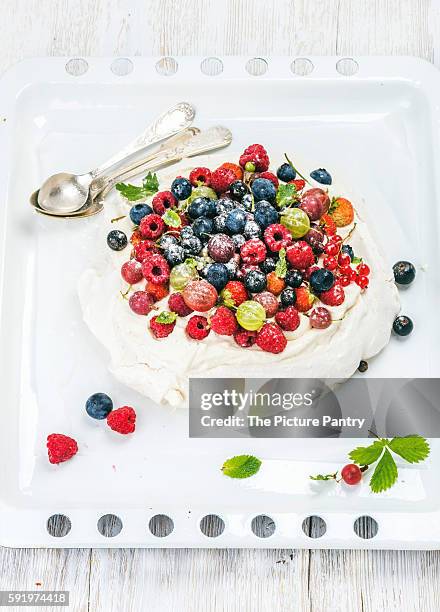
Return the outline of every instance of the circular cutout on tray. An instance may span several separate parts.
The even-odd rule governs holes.
[[[47,521],[47,525],[46,525],[48,533],[53,537],[65,537],[71,530],[72,525],[70,519],[66,515],[60,514],[53,514]]]
[[[80,76],[86,73],[89,67],[88,62],[81,58],[73,58],[68,61],[65,66],[66,72],[72,76]]]
[[[99,533],[105,537],[114,537],[118,535],[122,531],[123,525],[122,520],[117,516],[113,514],[106,514],[101,517],[98,521],[97,526]]]
[[[149,528],[151,533],[156,537],[166,537],[170,535],[174,529],[174,524],[172,519],[166,515],[159,514],[152,517],[149,522]]]
[[[273,535],[276,529],[275,521],[270,517],[266,515],[259,515],[254,517],[252,521],[251,526],[252,531],[257,537],[262,538],[267,538]]]
[[[210,537],[218,537],[223,533],[225,528],[225,524],[223,520],[218,515],[212,514],[203,517],[200,522],[200,529],[205,536]]]
[[[156,72],[162,76],[171,76],[177,73],[178,68],[178,64],[176,60],[172,57],[167,56],[160,59],[156,64]]]
[[[208,76],[217,76],[222,73],[224,68],[223,63],[219,58],[213,57],[209,57],[204,59],[201,63],[200,68],[202,73]]]
[[[126,58],[116,58],[112,63],[110,67],[112,73],[118,76],[125,76],[129,74],[133,71],[134,67],[133,63],[130,59]]]
[[[369,539],[373,538],[377,535],[379,528],[378,524],[376,520],[369,516],[361,516],[353,523],[353,528],[357,536],[363,539]]]
[[[291,64],[291,70],[295,75],[300,76],[306,76],[312,73],[314,69],[314,65],[312,61],[306,58],[296,58]]]
[[[262,76],[267,72],[268,68],[268,64],[265,59],[256,57],[251,59],[247,61],[245,68],[248,73],[253,76]]]
[[[302,529],[305,535],[311,538],[319,538],[323,536],[326,532],[326,522],[320,516],[312,515],[305,518],[302,524]]]
[[[336,64],[336,69],[341,75],[346,76],[352,76],[357,73],[359,69],[359,65],[354,59],[350,58],[344,58],[339,60]]]

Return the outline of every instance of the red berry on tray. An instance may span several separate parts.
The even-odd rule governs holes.
[[[152,240],[155,240],[161,236],[165,229],[165,224],[161,217],[157,214],[153,213],[146,216],[142,218],[139,228],[142,236],[144,238]]]
[[[145,291],[136,291],[130,296],[129,301],[129,306],[133,312],[139,315],[147,315],[151,310],[155,302],[155,300],[153,296]]]
[[[72,458],[78,451],[78,446],[76,441],[72,438],[63,434],[54,433],[47,436],[47,446],[49,462],[53,464],[58,464],[66,461]]]
[[[235,332],[234,337],[235,342],[241,347],[245,348],[249,348],[254,345],[256,341],[257,331],[249,331],[241,328]]]
[[[326,257],[325,257],[323,261],[323,266],[327,269],[332,271],[336,269],[338,267],[338,263],[335,257],[330,255]]]
[[[304,179],[295,179],[288,182],[290,184],[294,184],[297,190],[297,191],[301,191],[305,186],[306,183]]]
[[[276,189],[278,189],[279,185],[279,181],[276,175],[271,172],[267,171],[259,173],[254,177],[257,178],[263,178],[271,181],[272,182]]]
[[[362,472],[359,466],[355,464],[347,464],[342,468],[341,472],[341,476],[344,482],[349,485],[356,485],[361,481],[362,477]]]
[[[134,246],[134,255],[136,260],[142,263],[145,259],[149,258],[152,254],[160,254],[160,249],[156,246],[154,242],[149,240],[143,240]]]
[[[238,324],[235,316],[233,312],[228,308],[224,306],[219,306],[219,307],[211,318],[210,321],[211,329],[216,333],[220,335],[224,335],[229,336],[233,335],[238,328]]]
[[[121,434],[129,434],[135,432],[136,414],[135,410],[131,407],[127,406],[124,406],[109,413],[107,417],[107,424],[112,430]]]
[[[299,312],[307,312],[312,306],[315,299],[315,296],[310,292],[308,288],[304,286],[301,286],[295,289],[296,297],[296,301],[295,306]]]
[[[240,253],[242,260],[245,264],[250,264],[255,265],[262,262],[266,257],[266,253],[267,251],[266,246],[263,241],[257,238],[254,238],[247,241],[241,248]]]
[[[203,316],[197,315],[193,315],[188,321],[186,328],[186,334],[193,339],[197,340],[201,340],[205,338],[209,335],[210,331],[209,323],[207,318]]]
[[[248,294],[244,285],[242,282],[233,280],[228,282],[222,292],[221,296],[227,306],[233,306],[238,307],[242,303],[248,300]]]
[[[357,267],[356,269],[359,275],[362,276],[367,276],[370,274],[370,270],[369,266],[363,263],[360,263]]]
[[[279,303],[277,299],[274,294],[268,291],[264,291],[254,296],[253,300],[262,305],[265,310],[267,319],[273,317],[277,312],[279,307]]]
[[[331,316],[329,310],[323,307],[316,307],[311,311],[309,318],[310,323],[313,328],[320,329],[325,329],[329,327],[332,321]]]
[[[231,170],[235,175],[235,180],[237,180],[241,181],[243,177],[243,173],[242,169],[239,165],[232,163],[228,162],[224,162],[220,167],[221,168],[225,168]]]
[[[299,240],[287,248],[286,253],[287,259],[294,269],[295,268],[301,270],[308,268],[315,263],[315,256],[312,247],[306,242],[302,240]]]
[[[199,312],[206,312],[212,308],[216,304],[218,297],[216,289],[208,282],[202,279],[203,280],[197,280],[191,281],[187,284],[182,293],[185,303],[193,310]]]
[[[334,221],[330,215],[326,214],[325,214],[321,217],[320,221],[320,225],[326,234],[329,236],[336,234],[336,225]]]
[[[338,262],[339,266],[343,268],[345,267],[350,266],[351,260],[350,256],[348,253],[344,252],[340,252],[338,258]]]
[[[264,172],[268,170],[269,166],[269,158],[267,152],[261,144],[252,144],[245,149],[239,160],[240,166],[251,172]]]
[[[292,236],[290,232],[287,228],[280,224],[276,223],[268,226],[264,232],[264,240],[266,244],[270,251],[275,252],[279,252],[282,248],[286,248],[292,244]]]
[[[320,300],[325,304],[331,306],[337,306],[341,305],[344,301],[345,297],[345,293],[343,288],[340,284],[335,283],[332,288],[327,291],[320,293]]]
[[[213,236],[209,239],[207,247],[208,249],[208,253],[212,259],[216,262],[221,263],[227,263],[233,256],[235,252],[235,245],[231,237],[227,235],[222,233],[218,233]]]
[[[185,302],[181,293],[177,292],[170,295],[168,301],[168,306],[170,311],[174,312],[180,316],[185,317],[192,313],[194,311],[187,306]]]
[[[369,283],[369,279],[368,276],[358,275],[355,280],[356,284],[363,290],[364,290],[368,287]]]
[[[167,323],[162,323],[157,321],[159,315],[151,318],[149,323],[150,329],[154,337],[159,338],[164,338],[170,335],[173,331],[176,323],[175,320],[171,322]]]
[[[143,277],[142,271],[142,267],[141,263],[133,259],[124,263],[121,268],[121,276],[129,285],[133,285],[139,282]]]
[[[177,200],[171,191],[164,191],[156,193],[152,201],[152,207],[155,213],[161,216],[165,213],[167,209],[177,207]]]
[[[189,180],[194,187],[197,187],[203,185],[209,187],[211,184],[211,172],[208,168],[204,167],[197,167],[192,170],[189,176]]]
[[[165,258],[161,255],[153,255],[145,260],[142,265],[142,273],[145,279],[154,284],[161,285],[165,284],[169,280],[170,274],[170,268]]]
[[[145,287],[145,291],[155,298],[153,299],[157,302],[161,300],[168,295],[169,291],[167,284],[161,285],[155,284],[148,281]]]
[[[276,354],[283,352],[287,345],[287,340],[283,333],[282,329],[276,323],[266,323],[257,333],[256,343],[262,350]]]
[[[281,311],[276,314],[275,319],[279,326],[283,329],[287,331],[295,331],[299,327],[300,323],[300,318],[297,309],[293,306],[289,306],[283,311]]]
[[[344,287],[349,286],[351,283],[352,282],[349,276],[345,275],[340,275],[338,278],[339,282],[343,288]]]
[[[324,252],[328,255],[334,257],[339,254],[339,246],[334,242],[332,242],[328,241],[324,248]]]
[[[267,275],[267,290],[271,293],[275,295],[279,295],[285,287],[285,280],[277,275],[274,270]]]
[[[213,172],[211,176],[211,188],[215,190],[217,194],[221,194],[226,192],[229,188],[232,183],[237,180],[234,172],[230,169],[224,167],[220,167]]]

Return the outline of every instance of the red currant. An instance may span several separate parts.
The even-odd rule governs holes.
[[[366,289],[368,287],[369,281],[368,277],[360,275],[356,277],[355,281],[358,286],[362,289]]]
[[[344,267],[349,266],[351,262],[351,259],[349,254],[344,252],[342,252],[339,254],[338,261],[339,266]]]
[[[362,477],[362,472],[358,465],[354,464],[346,464],[341,471],[341,476],[345,483],[349,485],[356,485],[361,481]]]
[[[336,234],[331,236],[330,235],[328,242],[330,243],[337,244],[339,247],[342,243],[342,237]]]
[[[345,287],[349,285],[350,285],[351,281],[349,277],[344,275],[343,275],[339,277],[339,281],[342,286]]]
[[[352,269],[350,265],[346,266],[341,266],[339,270],[340,274],[346,276],[350,278],[352,273]]]
[[[357,271],[360,276],[367,276],[370,274],[370,270],[369,266],[363,263],[361,263],[356,267]]]
[[[335,256],[337,255],[339,251],[339,247],[337,244],[330,242],[328,242],[325,247],[325,253],[328,255]]]
[[[324,257],[323,263],[324,267],[329,270],[334,270],[336,269],[338,264],[336,258],[333,256],[329,256],[325,258]]]

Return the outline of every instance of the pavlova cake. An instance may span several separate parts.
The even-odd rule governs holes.
[[[363,218],[362,205],[333,190],[331,175],[324,168],[311,172],[309,180],[300,175],[289,159],[272,174],[266,149],[254,143],[232,162],[222,163],[217,155],[198,159],[198,168],[182,164],[177,177],[168,171],[146,177],[140,186],[120,184],[105,206],[107,223],[96,260],[80,279],[79,294],[85,322],[111,354],[111,371],[120,381],[156,401],[176,405],[187,403],[188,378],[230,376],[349,378],[362,361],[372,357],[386,346],[399,305],[397,289]]]

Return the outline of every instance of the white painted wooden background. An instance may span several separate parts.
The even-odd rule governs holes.
[[[27,550],[0,549],[0,589],[34,589],[37,582],[44,589],[65,589],[71,592],[71,610],[98,612],[215,612],[342,611],[439,611],[440,552],[237,550]],[[0,72],[24,57],[54,55],[76,56],[99,55],[276,55],[338,54],[343,56],[369,54],[405,54],[423,57],[440,65],[440,0],[338,0],[65,0],[0,0]]]

